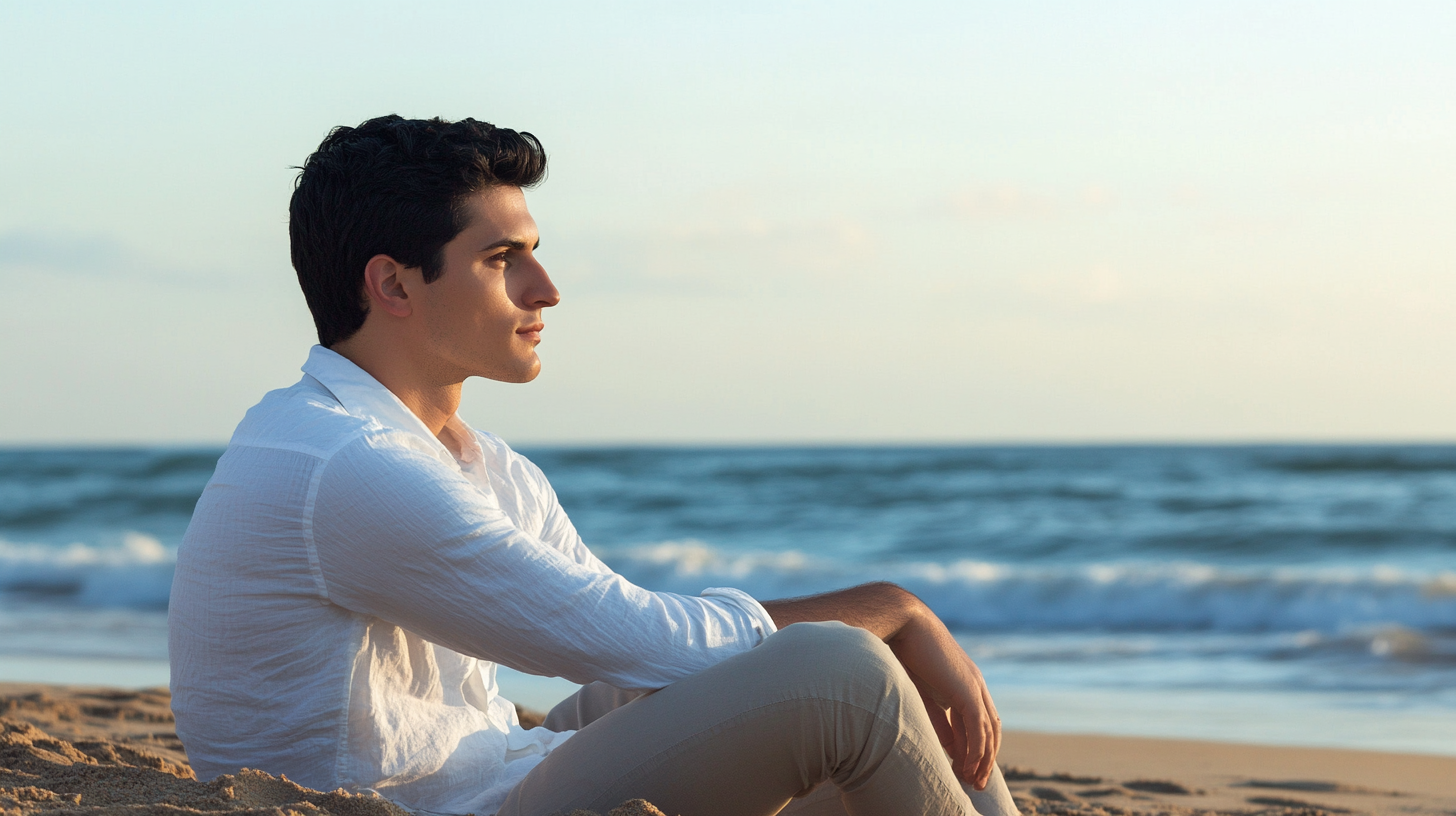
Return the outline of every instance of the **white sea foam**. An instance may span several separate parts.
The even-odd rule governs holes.
[[[175,550],[142,533],[127,532],[113,542],[97,544],[75,543],[62,546],[14,543],[0,539],[0,589],[10,596],[27,596],[92,607],[164,608],[167,602],[175,561]]]
[[[760,598],[798,596],[875,580],[897,581],[919,595],[953,626],[986,631],[1305,631],[1340,633],[1385,626],[1415,631],[1456,629],[1456,572],[1420,573],[1387,567],[1347,568],[1230,568],[1201,563],[1102,563],[1067,565],[1022,565],[969,560],[858,564],[793,551],[735,552],[688,539],[606,550],[605,558],[629,579],[648,588],[693,594],[711,585],[737,586]],[[0,542],[0,590],[8,597],[29,597],[84,607],[165,608],[176,552],[147,534],[128,533],[109,543],[54,546]],[[1407,639],[1392,637],[1371,648],[1394,654],[1411,650]]]
[[[1110,563],[1055,566],[997,564],[971,560],[862,565],[819,559],[797,552],[727,553],[695,540],[618,549],[607,553],[607,560],[628,578],[654,588],[691,593],[716,582],[731,583],[759,597],[791,597],[874,580],[895,580],[918,594],[952,625],[981,629],[1106,630],[1316,631],[1336,632],[1374,625],[1396,625],[1413,629],[1448,629],[1456,626],[1456,573],[1420,574],[1393,568],[1227,568],[1201,563]]]

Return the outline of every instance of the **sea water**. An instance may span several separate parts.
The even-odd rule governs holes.
[[[546,473],[586,541],[612,568],[650,589],[694,594],[708,586],[737,586],[762,599],[797,596],[875,580],[892,580],[917,593],[943,618],[984,671],[1007,727],[1048,731],[1135,734],[1456,754],[1456,446],[1024,447],[602,448],[524,450]],[[220,449],[26,450],[0,451],[0,679],[138,685],[166,683],[166,603],[176,548]],[[572,690],[570,684],[505,671],[501,683],[508,697],[542,708]]]

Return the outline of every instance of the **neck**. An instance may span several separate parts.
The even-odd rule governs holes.
[[[416,359],[408,343],[395,342],[395,338],[381,338],[374,332],[366,332],[367,322],[365,327],[349,338],[332,346],[332,350],[354,363],[377,380],[395,395],[444,444],[456,455],[460,455],[454,436],[443,429],[459,408],[462,378],[441,372],[437,361],[430,359]]]
[[[452,436],[444,431],[447,423],[455,414],[460,403],[461,383],[438,385],[421,385],[382,375],[361,364],[364,370],[376,378],[422,421],[429,430],[458,456]]]

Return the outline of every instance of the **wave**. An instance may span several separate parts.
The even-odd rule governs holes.
[[[65,546],[18,544],[0,540],[0,593],[36,600],[46,600],[90,607],[125,607],[147,609],[164,609],[167,604],[175,562],[175,551],[148,535],[128,531],[115,542],[100,544],[75,543]]]
[[[1129,563],[1046,566],[1009,565],[972,561],[854,565],[820,559],[796,551],[729,553],[697,541],[678,541],[614,550],[604,556],[613,567],[634,582],[656,589],[693,593],[712,585],[734,585],[759,598],[793,597],[876,580],[891,580],[917,594],[953,628],[976,630],[1226,631],[1231,632],[1289,631],[1346,632],[1374,626],[1398,626],[1416,630],[1456,630],[1456,572],[1421,574],[1389,568],[1226,568],[1194,563]]]
[[[877,580],[894,581],[920,596],[953,628],[969,631],[1317,632],[1331,634],[1376,631],[1371,627],[1395,627],[1416,632],[1456,632],[1456,572],[1421,573],[1391,568],[1229,568],[1196,563],[1108,563],[1055,566],[1013,565],[970,560],[859,564],[823,558],[797,551],[733,552],[690,539],[606,550],[603,558],[631,581],[651,589],[693,594],[714,585],[738,587],[759,598],[794,597]],[[57,546],[0,542],[0,592],[5,596],[87,607],[165,609],[177,553],[149,535],[132,532],[106,543]],[[1402,652],[1407,646],[1393,639],[1384,648]]]
[[[111,530],[140,527],[151,529],[162,519],[172,526],[184,526],[221,452],[213,450],[135,449],[94,450],[80,449],[40,449],[0,450],[0,530],[44,531],[81,524]]]
[[[1291,452],[1267,457],[1264,464],[1273,470],[1302,474],[1368,474],[1377,475],[1443,473],[1456,472],[1456,448],[1447,446],[1363,447],[1352,446],[1309,449],[1295,449]]]
[[[151,478],[183,475],[190,478],[210,476],[223,448],[77,448],[34,448],[0,449],[0,480],[26,481],[107,478]]]

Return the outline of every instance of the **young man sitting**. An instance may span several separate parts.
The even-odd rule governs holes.
[[[715,588],[693,597],[648,591],[615,574],[586,548],[541,472],[497,437],[468,428],[456,414],[463,381],[472,375],[521,384],[537,376],[543,311],[561,298],[535,254],[539,236],[521,191],[543,179],[547,158],[535,137],[475,121],[405,120],[391,115],[334,131],[303,166],[289,210],[292,259],[319,336],[297,385],[267,394],[241,422],[200,500],[179,552],[170,609],[173,704],[179,733],[200,779],[256,767],[319,789],[373,790],[412,809],[448,813],[544,814],[581,808],[604,811],[625,799],[643,797],[672,814],[972,814],[1014,816],[1015,810],[995,765],[1001,726],[980,673],[937,617],[915,597],[891,584],[873,584],[807,598],[760,602],[735,589]],[[538,728],[524,729],[495,683],[496,664],[585,684]]]

